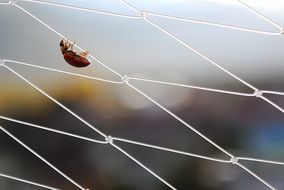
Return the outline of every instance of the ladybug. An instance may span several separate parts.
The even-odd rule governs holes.
[[[73,51],[73,44],[67,41],[63,41],[65,40],[63,38],[60,42],[60,48],[64,58],[67,63],[75,67],[85,67],[89,65],[90,63],[90,61],[86,58],[89,53],[88,51],[78,53],[78,52]]]

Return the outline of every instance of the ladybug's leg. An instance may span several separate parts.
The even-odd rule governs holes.
[[[85,52],[80,52],[79,55],[84,58],[86,58],[89,53],[89,51],[83,51]]]
[[[64,47],[69,48],[68,41],[69,40],[64,40],[66,39],[62,38],[64,45]]]
[[[72,51],[73,51],[73,46],[75,43],[75,39],[73,43],[69,43],[69,46]]]

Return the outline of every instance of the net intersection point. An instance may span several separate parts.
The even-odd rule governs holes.
[[[233,156],[232,158],[231,156],[230,162],[233,164],[237,164],[239,160],[238,158]]]
[[[0,59],[0,66],[4,66],[6,61],[4,59]]]
[[[261,97],[262,97],[262,96],[264,92],[261,90],[257,90],[254,92],[254,96],[258,98]]]
[[[11,5],[16,5],[18,0],[10,0],[9,3]]]
[[[140,17],[144,20],[147,20],[147,13],[143,11],[139,13]]]
[[[113,144],[113,137],[109,135],[109,137],[108,135],[105,139],[107,143],[112,144]]]
[[[126,75],[125,74],[122,78],[121,76],[121,80],[124,84],[128,84],[129,83],[129,79],[131,79]]]

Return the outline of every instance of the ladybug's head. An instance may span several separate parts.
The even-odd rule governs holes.
[[[61,46],[59,47],[63,47],[64,45],[63,39],[61,40],[59,45]]]
[[[60,48],[63,55],[68,49],[70,47],[66,44],[68,43],[65,43],[63,39],[61,40],[59,46],[60,44]]]

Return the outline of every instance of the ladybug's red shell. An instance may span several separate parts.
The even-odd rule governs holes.
[[[89,60],[79,55],[78,56],[75,52],[68,50],[70,51],[66,51],[63,55],[66,62],[73,66],[78,67],[85,67],[89,65],[90,64]]]

